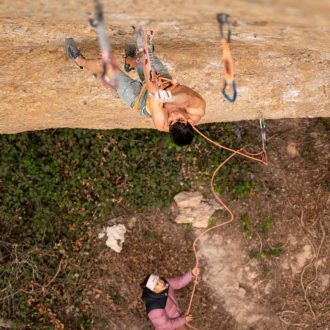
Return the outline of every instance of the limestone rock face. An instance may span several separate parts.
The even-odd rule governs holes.
[[[281,118],[329,116],[329,59],[329,20],[330,4],[328,0],[311,1],[305,0],[251,1],[235,0],[229,1],[207,0],[165,2],[146,0],[116,0],[109,2],[104,1],[107,28],[118,62],[122,65],[122,56],[125,43],[135,41],[131,26],[136,25],[154,29],[157,33],[155,40],[156,53],[166,63],[182,84],[192,87],[206,99],[207,111],[202,123],[255,119],[262,114],[267,118]],[[66,57],[63,50],[63,42],[66,37],[75,37],[86,58],[98,57],[99,51],[96,32],[89,26],[88,21],[93,12],[93,1],[86,0],[48,1],[30,1],[16,0],[0,2],[1,75],[0,80],[0,133],[14,133],[24,131],[63,127],[95,128],[99,129],[153,127],[151,120],[140,116],[123,103],[112,90],[106,89],[87,71],[81,70]],[[232,50],[238,87],[238,99],[233,108],[220,96],[223,80],[223,72],[218,27],[214,14],[224,11],[231,14],[233,25]]]

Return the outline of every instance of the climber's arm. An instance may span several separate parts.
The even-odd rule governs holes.
[[[167,113],[164,108],[162,103],[156,100],[155,96],[149,94],[149,99],[148,97],[150,109],[149,107],[150,114],[154,123],[155,128],[160,131],[164,131],[168,132],[168,117]]]

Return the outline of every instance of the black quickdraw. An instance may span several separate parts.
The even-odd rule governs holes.
[[[228,19],[229,15],[225,13],[217,13],[216,17],[219,24],[221,41],[221,45],[223,54],[223,58],[225,71],[225,76],[224,85],[222,89],[222,94],[226,100],[230,102],[230,103],[234,103],[237,97],[237,89],[236,82],[234,78],[234,66],[232,56],[230,51],[229,44],[231,41],[231,31],[230,24]],[[232,89],[232,96],[229,96],[225,89],[230,85]],[[227,30],[227,35],[225,35],[225,27]]]

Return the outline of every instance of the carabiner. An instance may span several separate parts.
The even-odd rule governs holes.
[[[259,117],[259,122],[261,133],[262,150],[265,151],[266,143],[266,127],[265,122],[263,116]]]
[[[227,39],[227,42],[230,43],[231,39],[231,30],[229,20],[229,14],[223,13],[219,13],[216,15],[219,25],[220,29],[220,33],[221,39]],[[224,36],[224,26],[227,25],[227,37]]]
[[[231,98],[226,92],[226,89],[228,85],[226,80],[225,79],[224,84],[222,91],[222,95],[226,98],[225,99],[231,103],[234,103],[237,97],[236,81],[234,79],[232,82],[232,89],[233,93]]]

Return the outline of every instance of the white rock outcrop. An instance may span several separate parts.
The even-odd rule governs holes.
[[[210,218],[211,218],[215,211],[222,208],[219,204],[214,201],[207,201],[203,200],[203,195],[199,192],[181,192],[174,197],[174,200],[179,209],[179,215],[176,217],[175,222],[180,224],[185,223],[191,223],[193,227],[201,228],[205,228],[208,226]]]
[[[98,238],[102,238],[106,236],[107,236],[106,245],[116,252],[119,253],[121,252],[123,244],[125,240],[126,227],[122,224],[117,224],[119,225],[110,226],[105,228],[99,233]]]

